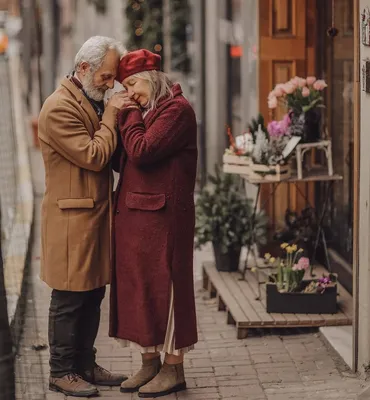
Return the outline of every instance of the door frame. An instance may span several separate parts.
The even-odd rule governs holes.
[[[353,207],[353,323],[352,327],[353,333],[353,346],[352,368],[354,372],[358,371],[359,325],[359,202],[360,180],[360,105],[361,107],[360,96],[361,91],[360,82],[360,34],[359,30],[360,18],[360,11],[359,0],[354,0],[354,88],[353,92],[354,100],[354,158],[353,185],[353,198],[354,202]]]

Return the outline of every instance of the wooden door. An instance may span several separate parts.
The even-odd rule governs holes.
[[[259,12],[260,32],[259,55],[260,66],[259,87],[260,110],[267,122],[273,119],[280,119],[286,111],[278,109],[272,113],[267,107],[267,96],[277,83],[285,82],[295,76],[304,77],[315,74],[315,21],[316,5],[315,0],[259,0]],[[288,208],[295,211],[299,211],[306,206],[306,202],[292,184],[280,184],[273,199],[268,194],[274,189],[272,185],[263,185],[261,191],[261,202],[266,204],[266,209],[274,229],[283,226],[285,212]],[[314,197],[314,186],[310,184],[300,184],[300,189],[303,193],[309,194],[310,202],[313,205]]]

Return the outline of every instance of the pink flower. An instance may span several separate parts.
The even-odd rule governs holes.
[[[291,79],[288,83],[290,83],[296,86],[298,86],[301,78],[300,78],[297,76],[295,76],[295,77]]]
[[[307,83],[305,79],[301,78],[299,78],[298,85],[300,88],[303,88],[306,84]]]
[[[316,77],[314,76],[309,76],[309,78],[308,76],[306,80],[307,84],[308,85],[313,85],[316,81]]]
[[[282,97],[285,93],[283,89],[284,88],[279,87],[275,87],[274,92],[276,97]]]
[[[277,104],[277,99],[276,97],[272,97],[268,99],[268,106],[271,110],[272,109],[276,108],[278,103]]]
[[[317,80],[313,85],[314,89],[320,91],[326,88],[327,86],[326,82],[323,80]]]
[[[308,97],[310,95],[310,91],[307,87],[303,87],[302,90],[302,96],[304,97]]]
[[[308,258],[306,257],[301,257],[297,263],[292,267],[292,270],[296,271],[297,270],[307,270],[310,266],[310,262]]]
[[[283,89],[287,94],[291,94],[296,90],[297,86],[294,84],[290,82],[289,82],[284,85]]]

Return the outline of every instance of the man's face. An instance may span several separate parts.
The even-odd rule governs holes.
[[[81,82],[85,91],[88,96],[94,100],[99,101],[103,100],[106,90],[114,87],[114,81],[116,76],[119,60],[119,56],[115,50],[109,50],[102,64],[99,69],[92,73],[89,63],[82,63],[80,68],[80,72]]]

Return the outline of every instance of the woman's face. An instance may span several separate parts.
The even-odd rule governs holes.
[[[130,98],[140,104],[141,108],[147,106],[149,102],[151,93],[150,94],[150,89],[149,82],[144,79],[132,76],[125,79],[122,83],[126,89]]]

